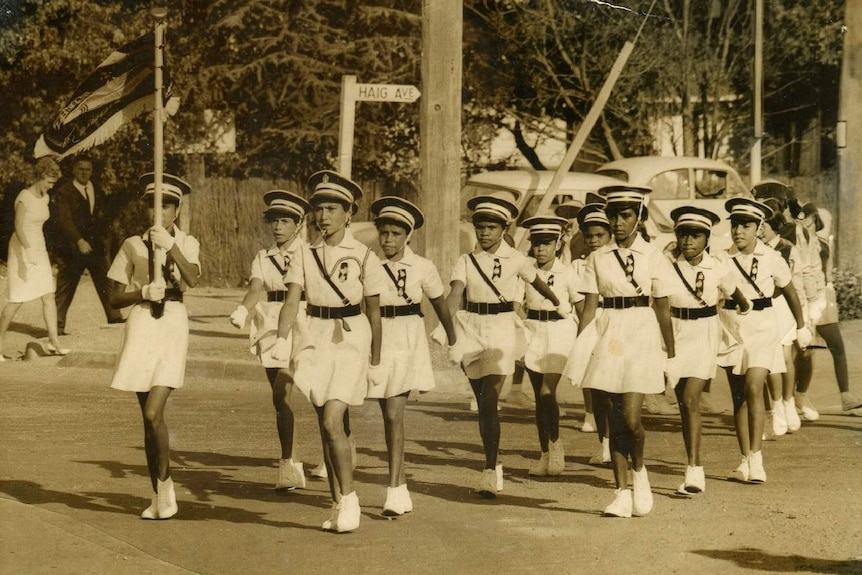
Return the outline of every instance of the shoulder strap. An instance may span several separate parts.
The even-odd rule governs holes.
[[[638,295],[643,295],[643,291],[635,279],[633,275],[628,274],[625,264],[619,254],[619,250],[614,249],[616,250],[612,250],[620,266],[626,275],[629,276],[629,281],[634,288],[635,288]]]
[[[484,281],[490,288],[497,297],[501,303],[507,303],[506,298],[502,295],[498,289],[487,276],[481,268],[479,264],[474,255],[472,253],[468,254],[468,255],[480,276]]]
[[[697,299],[701,306],[708,307],[708,304],[700,297],[696,293],[696,292],[689,283],[684,276],[677,262],[675,260],[672,265],[679,276],[682,282],[691,295]]]
[[[740,272],[743,276],[756,291],[760,298],[766,297],[749,274],[745,271],[741,265],[735,257],[729,258],[732,260]]]
[[[384,262],[383,267],[389,277],[396,288],[396,291],[398,288],[398,280],[392,272],[388,265]],[[406,289],[403,289],[401,294],[403,298],[409,305],[414,303],[412,299],[406,292]]]
[[[268,257],[274,266],[278,271],[282,277],[286,274],[286,270],[278,263],[274,255],[269,255]]]
[[[344,306],[349,306],[350,302],[341,291],[334,283],[325,269],[315,249],[310,249],[320,272],[322,276],[340,299],[341,299]]]

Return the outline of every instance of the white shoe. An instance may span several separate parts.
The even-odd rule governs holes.
[[[757,484],[766,482],[766,474],[762,460],[762,451],[750,453],[748,459],[749,472],[748,481],[751,483],[757,483]]]
[[[498,463],[495,467],[495,487],[497,492],[502,492],[504,484],[503,481],[503,467],[501,463]]]
[[[472,398],[470,403],[469,410],[469,411],[474,412],[478,412],[478,403],[476,399]]]
[[[405,483],[396,488],[398,495],[399,500],[404,513],[408,513],[412,512],[413,508],[413,502],[407,487],[407,484]]]
[[[860,408],[862,408],[862,401],[855,397],[851,392],[847,391],[840,394],[843,412],[851,412]]]
[[[548,475],[555,476],[562,474],[565,469],[565,456],[564,447],[561,439],[559,437],[558,440],[550,442],[549,447],[549,452]]]
[[[685,491],[689,493],[701,493],[705,491],[705,474],[702,466],[688,466],[686,469],[684,485]]]
[[[653,506],[653,500],[646,467],[644,465],[639,472],[632,470],[633,498],[633,515],[645,516],[650,512]]]
[[[337,521],[339,510],[338,503],[333,500],[331,507],[330,513],[330,517],[323,523],[322,528],[325,531],[336,530]]]
[[[154,494],[152,498],[150,506],[144,510],[141,514],[141,518],[150,520],[154,520],[159,518],[158,513],[158,495]]]
[[[772,431],[775,436],[782,436],[788,432],[788,426],[783,401],[773,401],[772,420]]]
[[[548,476],[549,452],[542,452],[540,458],[536,464],[530,468],[528,474],[532,476]]]
[[[629,489],[615,489],[615,497],[612,503],[607,506],[603,511],[603,516],[610,517],[615,517],[630,518],[632,515],[633,506],[632,491]]]
[[[347,495],[343,495],[338,505],[338,514],[335,529],[338,533],[353,531],[359,527],[361,515],[361,510],[356,492],[355,491]]]
[[[305,489],[306,485],[306,481],[303,470],[303,464],[300,462],[295,462],[291,459],[281,459],[279,463],[278,479],[274,489],[279,490]]]
[[[166,481],[157,481],[157,499],[158,505],[157,514],[159,519],[167,519],[173,516],[177,513],[178,509],[172,478],[169,477]]]
[[[730,479],[740,482],[747,483],[749,480],[749,460],[747,456],[743,455],[740,463],[736,469],[731,472]]]
[[[322,479],[328,479],[328,472],[324,461],[320,464],[311,470],[310,474],[314,477]]]
[[[593,465],[597,465],[606,464],[611,462],[611,457],[609,445],[609,438],[606,437],[602,440],[600,452],[596,455],[590,458],[589,463]]]
[[[399,499],[399,493],[398,488],[388,487],[386,489],[386,500],[384,504],[382,515],[388,517],[394,517],[401,516],[405,512]]]
[[[596,432],[597,428],[596,427],[594,414],[590,413],[586,413],[584,421],[580,429],[582,432],[589,433]]]
[[[787,422],[787,431],[790,433],[797,431],[801,428],[801,421],[797,413],[796,408],[795,400],[792,398],[788,400],[782,400],[784,406],[784,410]]]
[[[496,497],[497,490],[497,474],[495,469],[484,469],[478,486],[475,492],[480,496],[487,499],[491,499]]]
[[[821,417],[819,413],[805,393],[797,393],[795,396],[795,402],[796,406],[801,412],[803,418],[808,421],[817,421]]]

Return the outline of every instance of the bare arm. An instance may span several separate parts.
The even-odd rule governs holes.
[[[200,278],[200,271],[198,265],[189,263],[175,242],[174,244],[168,252],[174,260],[178,267],[183,281],[184,281],[187,286],[192,288],[196,286]]]
[[[451,282],[450,287],[450,291],[446,299],[446,304],[452,317],[461,307],[462,299],[464,295],[465,288],[465,284],[460,281],[456,280]]]
[[[598,307],[598,294],[592,293],[586,293],[583,302],[582,312],[579,319],[578,334],[579,334],[595,319],[596,311]]]
[[[737,305],[741,313],[747,313],[751,308],[751,304],[744,296],[738,287],[733,293],[731,297]]]
[[[546,283],[540,278],[537,275],[531,284],[541,295],[552,302],[554,306],[559,306],[560,302],[556,295]]]
[[[126,285],[110,279],[112,286],[109,295],[109,302],[114,309],[119,309],[142,302],[144,299],[141,289],[130,291],[126,291]]]
[[[252,278],[250,282],[248,290],[241,304],[244,307],[248,310],[252,310],[259,300],[260,295],[263,290],[263,281],[259,278]]]
[[[805,325],[805,318],[801,304],[795,288],[792,283],[791,283],[779,289],[786,299],[797,325],[797,329],[802,329]]]
[[[382,339],[382,329],[380,311],[380,295],[365,296],[365,305],[366,313],[371,329],[371,334],[372,338],[371,345],[371,355],[370,364],[376,366],[380,364],[380,358]]]
[[[667,353],[667,357],[671,358],[675,357],[675,343],[670,313],[670,307],[668,297],[654,298],[653,308],[657,318]]]
[[[302,286],[294,283],[289,283],[288,286],[286,299],[280,311],[279,316],[277,338],[287,338],[295,322],[299,309],[302,291]]]

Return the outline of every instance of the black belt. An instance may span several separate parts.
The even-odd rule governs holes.
[[[472,302],[468,301],[466,304],[466,309],[468,312],[475,313],[482,315],[491,315],[514,311],[514,306],[512,302],[498,303]]]
[[[268,302],[282,302],[286,301],[288,290],[275,290],[273,291],[267,291],[267,298]],[[301,295],[301,301],[305,301],[305,292],[303,291]]]
[[[526,314],[527,318],[531,320],[546,321],[556,321],[564,318],[555,310],[540,310],[528,309]]]
[[[709,307],[695,308],[687,308],[671,307],[670,310],[672,317],[684,320],[693,320],[716,316],[717,312],[716,306],[707,306]]]
[[[602,300],[603,305],[602,307],[606,309],[624,309],[634,307],[646,307],[650,305],[649,296],[616,296],[614,297],[604,297]]]
[[[343,307],[333,307],[317,306],[312,304],[308,304],[306,312],[309,316],[325,319],[337,319],[359,315],[361,312],[360,304],[356,304]]]
[[[420,309],[420,304],[415,303],[413,304],[399,306],[393,305],[380,306],[380,314],[382,318],[388,318],[415,315],[422,315]]]
[[[751,300],[751,309],[758,311],[771,307],[772,307],[773,303],[771,298],[760,298]],[[726,300],[723,308],[730,310],[734,310],[738,308],[737,303],[733,300]]]

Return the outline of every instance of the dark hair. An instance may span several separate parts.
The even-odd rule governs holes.
[[[787,221],[783,213],[781,212],[774,212],[772,216],[764,220],[776,233],[779,233],[784,226],[786,225]]]
[[[649,214],[647,206],[638,202],[613,202],[606,205],[605,212],[608,218],[616,216],[623,211],[627,209],[631,209],[637,214],[640,212],[641,221],[647,221]]]

